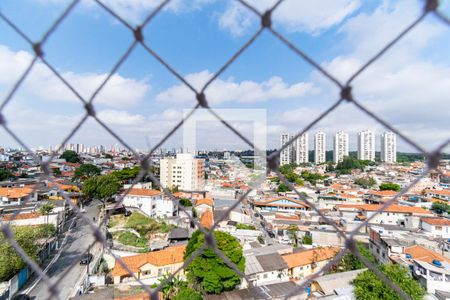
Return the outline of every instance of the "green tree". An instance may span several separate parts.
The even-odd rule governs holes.
[[[39,225],[35,227],[25,226],[17,227],[13,225],[12,230],[14,234],[14,238],[19,245],[31,259],[37,261],[39,248],[38,249],[37,240],[43,238],[47,238],[55,234],[55,229],[53,225]],[[3,234],[0,234],[0,281],[7,281],[23,268],[27,265],[25,262],[13,247],[9,243],[5,238]]]
[[[14,177],[12,173],[8,170],[4,168],[0,168],[0,181],[6,180]]]
[[[85,196],[94,198],[100,200],[104,202],[109,198],[116,194],[121,188],[121,184],[116,176],[110,174],[106,175],[95,176],[85,180],[82,187],[82,191]]]
[[[66,160],[66,162],[75,163],[79,163],[80,161],[80,159],[78,155],[75,151],[69,150],[65,150],[60,157]]]
[[[294,247],[297,247],[298,245],[297,237],[297,233],[299,230],[298,226],[296,225],[289,225],[287,229],[287,233]]]
[[[443,214],[445,212],[450,213],[450,205],[447,204],[443,202],[434,202],[431,207],[431,210],[438,214]]]
[[[386,190],[397,191],[397,192],[400,191],[401,188],[400,185],[393,183],[384,183],[379,186],[379,189],[382,191]]]
[[[370,177],[366,178],[363,177],[355,179],[354,183],[364,188],[369,188],[374,186],[375,184],[376,186],[376,182],[374,178]]]
[[[61,175],[61,170],[58,168],[53,168],[52,170],[53,176],[57,177]]]
[[[358,300],[385,299],[386,300],[401,300],[400,296],[393,290],[382,282],[370,269],[357,275],[353,282],[355,295]],[[409,275],[408,269],[398,264],[388,264],[380,266],[380,269],[387,277],[390,280],[400,288],[414,300],[418,300],[423,298],[425,292],[418,282]]]
[[[90,177],[97,175],[99,175],[101,172],[100,168],[92,164],[83,164],[78,168],[76,169],[74,173],[75,173],[74,178],[77,179],[83,180]]]
[[[163,285],[162,289],[163,297],[164,300],[168,300],[173,299],[176,295],[180,293],[182,289],[187,288],[187,282],[182,280],[178,275],[176,276],[170,281],[166,283],[167,279],[169,278],[169,274],[165,274],[160,278],[158,279],[159,283],[159,285]]]
[[[135,167],[133,168],[124,168],[124,169],[112,172],[112,175],[116,176],[120,181],[130,181],[135,179],[138,175],[140,171],[140,169],[139,167]]]
[[[207,248],[197,257],[189,265],[186,270],[188,280],[194,289],[201,293],[218,294],[223,291],[232,290],[240,281],[240,277],[234,270],[227,266],[217,254],[212,249]],[[217,243],[217,247],[234,263],[235,263],[240,270],[244,271],[245,265],[245,259],[243,255],[242,247],[238,240],[226,232],[215,231],[214,236]],[[204,235],[197,229],[193,234],[187,246],[185,256],[185,260],[189,258],[192,254],[204,244]]]
[[[192,207],[193,205],[190,199],[186,198],[180,198],[179,201],[180,205],[184,206],[185,207]]]
[[[339,262],[330,269],[329,273],[333,273],[350,271],[365,268],[366,266],[352,253],[346,253],[343,257]],[[365,244],[361,242],[357,242],[357,247],[362,256],[364,256],[366,259],[376,265],[376,260],[374,256],[370,250],[365,246]]]
[[[187,287],[183,287],[179,289],[181,290],[173,297],[168,299],[177,300],[201,300],[203,299],[201,295],[191,288]]]
[[[55,207],[55,205],[51,203],[47,203],[43,205],[39,208],[39,210],[41,214],[46,216],[46,223],[48,223],[48,215],[52,212]]]
[[[277,189],[278,194],[279,193],[284,192],[286,192],[290,190],[288,186],[286,184],[282,183],[280,183]]]
[[[303,236],[302,240],[302,244],[307,245],[312,245],[312,243],[313,241],[311,236],[310,235],[307,235]]]

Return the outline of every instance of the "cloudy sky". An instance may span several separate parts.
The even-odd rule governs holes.
[[[432,14],[353,82],[354,95],[362,104],[426,149],[431,149],[450,136],[450,29]],[[210,106],[226,113],[237,108],[236,115],[246,115],[246,109],[263,109],[266,113],[267,124],[253,125],[252,110],[248,110],[248,119],[231,123],[250,139],[254,139],[256,130],[267,133],[268,148],[278,147],[280,132],[297,133],[339,99],[339,91],[331,81],[323,76],[268,32],[264,32],[205,92]],[[327,0],[306,1],[285,0],[273,15],[274,27],[335,77],[344,82],[379,50],[421,14],[423,1]],[[259,21],[253,13],[236,1],[216,0],[174,0],[144,29],[145,41],[195,88],[200,88],[258,29]],[[145,148],[156,144],[196,102],[195,95],[139,45],[94,100],[98,116],[134,148]],[[84,98],[89,98],[133,40],[131,32],[91,0],[82,0],[44,45],[45,58]],[[59,144],[82,117],[84,112],[82,104],[41,61],[37,61],[29,76],[3,112],[11,129],[31,147]],[[0,9],[34,41],[38,40],[69,3],[63,0],[2,0]],[[0,21],[0,102],[4,99],[34,56],[30,46],[5,23]],[[332,147],[332,135],[339,130],[349,131],[352,150],[356,141],[356,132],[365,129],[375,130],[378,137],[385,129],[352,104],[344,103],[310,130],[310,136],[319,129],[327,132],[327,149]],[[218,122],[204,120],[196,130],[198,148],[221,149],[247,149],[244,144]],[[101,0],[108,6],[133,25],[139,24],[159,2],[155,0]],[[69,142],[93,145],[117,143],[113,137],[92,120],[88,120]],[[162,146],[168,148],[182,146],[182,128]],[[274,4],[273,0],[249,0],[260,12]],[[16,145],[4,130],[0,128],[0,145]],[[415,150],[399,140],[399,151]]]

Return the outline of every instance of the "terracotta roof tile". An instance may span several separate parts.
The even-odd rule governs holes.
[[[421,221],[427,223],[431,225],[444,226],[450,226],[450,219],[438,218],[421,218]]]
[[[157,266],[162,266],[174,264],[183,262],[186,245],[181,245],[177,246],[172,246],[160,251],[156,251],[150,252],[143,254],[135,255],[121,258],[124,263],[135,273],[139,273],[139,268],[148,263]],[[121,276],[128,275],[128,271],[118,262],[116,261],[112,274],[114,276]]]
[[[209,229],[212,227],[213,223],[213,214],[211,210],[206,210],[200,217],[200,224],[205,228]]]
[[[418,245],[416,245],[405,249],[405,254],[407,254],[411,255],[413,259],[423,261],[430,263],[435,259],[441,261],[446,261],[450,264],[450,260],[436,252]]]
[[[31,193],[32,193],[33,190],[30,188],[0,188],[0,197],[15,198],[21,198],[25,197]]]
[[[300,266],[309,265],[314,262],[318,262],[331,259],[339,252],[340,248],[336,247],[326,247],[324,248],[316,248],[290,254],[287,254],[282,256],[289,268],[297,267]]]
[[[383,211],[388,212],[408,213],[425,214],[431,215],[432,213],[429,211],[420,207],[408,206],[393,204],[389,206]],[[340,208],[353,208],[368,211],[375,211],[379,209],[382,205],[374,204],[338,204],[337,207]]]
[[[202,198],[197,200],[195,206],[199,206],[200,205],[205,204],[212,207],[214,204],[214,200],[211,198]]]
[[[161,194],[162,193],[158,190],[146,189],[135,188],[132,188],[127,194],[127,196],[156,196]]]

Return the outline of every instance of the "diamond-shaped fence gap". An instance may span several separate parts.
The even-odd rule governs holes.
[[[225,31],[220,31],[217,35],[217,21],[211,15],[200,8],[191,12],[177,14],[177,16],[169,11],[164,11],[155,17],[143,31],[145,37],[150,37],[144,41],[154,52],[160,54],[162,59],[175,70],[187,77],[200,76],[204,76],[195,80],[204,82],[191,82],[199,90],[205,82],[212,77],[213,73],[220,69],[225,62],[231,58],[248,40],[251,36],[240,36],[235,38]],[[195,63],[189,53],[201,53],[202,57],[202,64]],[[195,32],[194,37],[184,34],[187,32]],[[199,30],[197,22],[201,22],[202,30]],[[219,46],[219,41],[223,42],[225,40],[228,42]],[[164,43],[160,42],[163,35],[164,37]],[[223,3],[218,3],[217,5],[221,7]],[[177,49],[183,49],[182,53]],[[209,74],[202,74],[207,71]]]
[[[62,143],[67,137],[71,131],[78,128],[87,116],[79,101],[66,86],[48,70],[47,67],[38,62],[23,83],[22,87],[18,89],[2,112],[7,122],[8,127],[16,134],[23,137],[36,149],[53,151],[57,149],[56,143]],[[51,135],[46,131],[51,130]],[[29,99],[34,99],[30,103]]]
[[[68,76],[67,81],[73,85],[76,89],[80,88],[73,82],[85,80],[92,85],[88,91],[88,95],[83,94],[83,97],[88,97],[93,93],[94,87],[98,86],[97,77],[101,77],[105,73],[109,74],[112,67],[126,51],[134,40],[130,30],[122,26],[116,24],[116,19],[104,10],[101,9],[94,15],[76,11],[70,14],[54,33],[44,46],[45,58],[54,68],[63,72],[65,70],[71,70],[71,72],[64,77]],[[104,33],[114,29],[114,35]],[[77,10],[83,10],[87,8],[78,6]],[[97,57],[103,57],[102,61],[98,60]]]
[[[52,34],[64,20],[67,12],[75,11],[78,1],[79,0],[72,0],[61,3],[49,3],[49,5],[44,6],[40,3],[29,3],[19,9],[11,4],[16,1],[3,1],[1,9],[3,15],[7,16],[10,21],[15,24],[28,36],[31,41],[36,42],[43,39],[48,33],[50,37]]]

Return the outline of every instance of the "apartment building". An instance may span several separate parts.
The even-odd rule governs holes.
[[[195,158],[193,154],[187,153],[178,153],[175,158],[164,158],[160,160],[160,180],[163,187],[172,188],[176,186],[181,190],[190,191],[204,190],[205,166],[205,160],[203,159]]]
[[[314,156],[315,162],[316,164],[325,163],[326,161],[326,134],[322,131],[318,131],[314,136]]]
[[[395,163],[397,158],[396,155],[396,147],[397,149],[396,140],[396,135],[392,132],[384,132],[381,136],[381,160],[382,162],[391,163]]]
[[[308,133],[304,133],[297,139],[295,144],[296,152],[296,156],[295,154],[297,164],[306,163],[309,161],[309,146]]]
[[[333,156],[335,164],[336,163],[338,163],[342,161],[344,157],[349,155],[349,135],[343,131],[339,131],[335,134],[334,141],[334,151]]]
[[[288,146],[280,152],[280,166],[283,165],[290,164],[292,161],[293,163],[292,152],[292,144]],[[282,147],[289,142],[290,138],[290,135],[287,133],[282,133],[280,137],[280,148]]]
[[[358,159],[362,160],[366,160],[375,161],[375,135],[373,131],[369,130],[365,130],[358,133],[357,138],[357,151]]]

